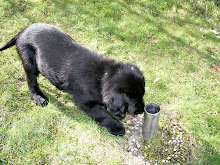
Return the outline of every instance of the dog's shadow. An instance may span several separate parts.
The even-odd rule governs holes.
[[[60,111],[61,113],[69,118],[75,122],[79,123],[81,125],[91,127],[91,125],[96,126],[98,125],[94,120],[79,108],[77,107],[73,101],[73,97],[67,93],[58,89],[54,86],[49,83],[42,83],[41,81],[40,86],[40,87],[42,91],[46,96],[49,100],[49,103],[47,104],[52,104],[52,106]],[[110,134],[109,134],[107,130],[103,127],[99,126],[98,129],[100,130],[98,130],[101,134],[105,135],[114,136]],[[48,80],[44,80],[42,81],[46,81]]]

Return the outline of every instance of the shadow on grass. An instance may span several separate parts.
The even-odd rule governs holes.
[[[214,164],[212,165],[217,164],[215,165],[219,164],[220,160],[220,155],[219,151],[216,150],[210,143],[205,140],[204,140],[199,137],[196,138],[200,141],[202,145],[200,147],[199,145],[200,151],[201,152],[197,153],[197,157],[198,157],[203,161],[201,162],[199,163],[201,164]]]
[[[7,163],[4,163],[1,159],[0,161],[0,165],[3,165]]]
[[[149,23],[156,26],[158,33],[162,33],[167,35],[174,42],[176,46],[180,48],[182,47],[187,48],[187,52],[198,54],[211,63],[216,64],[214,65],[220,66],[220,60],[217,58],[212,58],[209,53],[202,51],[195,47],[190,45],[183,39],[172,34],[165,29],[160,25],[160,20],[170,21],[177,25],[181,23],[181,25],[188,24],[193,25],[198,27],[199,24],[186,18],[177,21],[172,18],[168,18],[164,19],[163,13],[158,10],[158,6],[151,4],[146,4],[142,2],[134,2],[134,4],[139,6],[140,9],[145,10],[149,10],[152,12],[144,13],[140,13],[133,9],[131,4],[130,6],[131,1],[127,1],[123,3],[119,1],[116,1],[120,7],[118,10],[121,8],[126,10],[130,13],[134,15],[145,22]],[[112,14],[107,15],[102,18],[98,15],[98,17],[96,11],[92,12],[94,10],[89,10],[83,5],[76,2],[73,5],[77,8],[80,13],[76,17],[74,21],[70,15],[73,15],[72,8],[66,5],[62,2],[57,0],[52,0],[47,2],[49,6],[49,4],[54,6],[54,10],[64,16],[61,18],[57,18],[57,21],[63,25],[67,25],[69,28],[74,26],[76,22],[90,23],[94,24],[94,26],[98,27],[100,22],[107,18],[111,19]],[[118,27],[114,26],[116,24],[112,24],[105,28],[98,28],[98,33],[107,33],[111,36],[115,36],[117,38],[122,41],[127,41],[131,46],[135,44],[141,44],[141,40],[134,40],[134,38],[129,38],[123,34],[123,30]],[[36,22],[41,21],[41,18],[36,18],[26,14],[27,6],[34,7],[34,2],[27,2],[19,1],[19,3],[15,2],[11,0],[9,1],[11,8],[13,5],[13,10],[8,15],[14,15],[18,13],[22,15],[26,18],[32,23]],[[204,34],[205,39],[207,39],[217,43],[220,42],[219,38],[213,35],[209,34]],[[120,23],[120,17],[121,19],[120,12],[117,14],[118,20],[113,20],[117,25],[117,22]],[[170,7],[177,5],[176,1],[171,1],[168,7],[172,8]],[[191,32],[187,32],[190,36],[197,37]],[[149,14],[155,18],[153,19],[148,17]],[[103,6],[99,7],[95,6],[101,10]],[[83,17],[83,14],[87,15],[87,18]],[[50,17],[50,15],[46,15],[44,16]],[[85,28],[80,30],[85,31]],[[215,25],[208,25],[211,26]],[[175,49],[175,47],[172,48]]]
[[[162,27],[161,26],[157,26],[158,30],[159,33],[163,33],[169,36],[169,38],[173,39],[177,44],[178,42],[178,47],[183,47],[181,46],[187,47],[189,52],[194,52],[200,55],[204,58],[208,60],[208,61],[217,65],[220,66],[220,60],[211,58],[209,55],[209,54],[202,52],[198,49],[197,48],[190,45],[185,42],[185,40],[179,37],[177,37],[170,33]],[[156,17],[155,20],[150,19],[150,18],[143,14],[140,14],[136,11],[130,8],[132,7],[125,5],[120,2],[118,3],[123,6],[125,8],[131,13],[135,14],[136,15],[141,19],[143,19],[143,20],[151,23],[152,24],[157,25],[158,23],[158,19],[159,15],[161,15],[159,11],[158,12],[154,6],[150,6],[158,13],[157,19]],[[211,41],[219,42],[220,40],[216,37],[212,35],[206,35],[208,39],[213,40]],[[145,5],[143,3],[139,3],[140,7],[141,6]],[[194,22],[189,22],[190,24],[194,24]],[[185,23],[187,23],[188,25],[188,23],[185,19]],[[173,23],[177,23],[175,22],[173,21]]]
[[[65,92],[55,88],[54,85],[52,88],[52,85],[47,86],[47,87],[43,85],[40,85],[40,87],[43,92],[49,99],[49,104],[53,104],[56,108],[66,116],[72,120],[73,120],[80,124],[85,125],[91,124],[92,121],[95,125],[95,122],[98,126],[98,123],[97,123],[81,109],[77,107],[73,101],[73,100],[72,96]],[[100,128],[102,131],[99,133],[103,134],[103,130],[106,128],[100,126]],[[72,104],[73,102],[73,105],[69,105],[67,104]],[[89,120],[90,122],[87,121]]]
[[[176,21],[174,19],[170,18],[164,19],[164,17],[161,12],[156,8],[158,7],[151,4],[146,5],[145,3],[137,2],[133,2],[138,5],[139,5],[139,8],[152,11],[151,16],[152,16],[156,19],[152,19],[148,17],[146,13],[140,13],[133,9],[132,9],[131,5],[126,4],[119,1],[117,1],[118,5],[120,6],[119,9],[122,8],[126,10],[130,13],[134,15],[145,22],[149,23],[153,25],[156,25],[157,31],[158,33],[162,33],[166,35],[174,42],[176,47],[183,48],[187,48],[187,52],[194,53],[198,54],[199,55],[205,59],[210,63],[212,63],[218,66],[220,66],[220,60],[217,58],[212,58],[209,52],[204,52],[193,46],[192,46],[186,42],[183,38],[179,37],[177,37],[169,32],[160,25],[160,20],[170,21],[177,25],[181,22],[181,25],[188,24],[199,27],[199,24],[186,18]],[[106,33],[106,32],[111,36],[113,36],[119,39],[119,40],[128,42],[131,46],[135,44],[139,44],[140,45],[142,41],[138,39],[139,40],[135,40],[134,38],[127,37],[127,36],[123,34],[123,30],[116,26],[117,22],[120,23],[120,19],[118,20],[113,19],[114,24],[110,25],[109,24],[107,28],[98,28],[98,33]],[[87,8],[83,6],[76,3],[74,3],[74,4],[79,10],[82,14],[86,14],[88,16],[89,20],[87,20],[80,15],[77,16],[79,21],[95,24],[95,26],[100,26],[99,23],[106,19],[110,19],[111,15],[109,16],[105,16],[102,18],[99,17],[101,16],[97,16],[97,13],[87,10]],[[68,14],[71,14],[71,8],[64,6],[63,7],[59,0],[52,0],[53,3],[57,11],[61,11],[66,14],[67,21],[59,20],[60,21],[65,24],[66,24],[70,27],[74,26],[74,22],[78,20],[71,20],[68,16]],[[210,34],[201,34],[205,39],[210,40],[216,43],[220,41],[220,39],[214,35]],[[193,33],[189,32],[187,32],[190,36],[197,37]],[[173,0],[173,5],[177,4]],[[208,26],[213,26],[214,28],[214,25],[210,25]],[[175,47],[172,48],[175,49]],[[120,15],[119,18],[121,17]]]

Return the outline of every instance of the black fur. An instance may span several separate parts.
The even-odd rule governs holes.
[[[40,72],[43,75],[54,85],[59,89],[67,92],[72,95],[74,100],[77,105],[102,126],[106,127],[111,134],[118,135],[124,135],[125,131],[123,125],[117,119],[123,119],[127,112],[133,115],[144,113],[144,103],[143,99],[145,84],[143,75],[135,65],[128,63],[117,62],[111,59],[104,57],[93,51],[79,44],[70,37],[70,36],[53,26],[42,23],[36,23],[27,27],[22,31],[8,43],[4,46],[0,48],[1,51],[15,45],[23,63],[24,69],[25,70],[28,84],[33,101],[38,105],[45,106],[48,104],[48,99],[41,91],[37,82],[37,77]]]

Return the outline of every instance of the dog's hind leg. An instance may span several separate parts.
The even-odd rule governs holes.
[[[26,72],[26,77],[29,88],[29,90],[31,94],[31,96],[36,105],[40,105],[43,107],[47,105],[48,104],[48,100],[46,96],[41,91],[37,82],[37,77],[39,73],[39,72],[36,61],[36,53],[35,49],[31,46],[29,45],[25,45],[27,46],[17,47],[17,49],[19,54],[22,60],[25,72]]]

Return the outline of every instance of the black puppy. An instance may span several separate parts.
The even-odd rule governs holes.
[[[79,44],[68,35],[55,27],[44,23],[36,23],[27,27],[22,31],[18,33],[15,37],[0,49],[0,51],[4,50],[16,44],[16,47],[23,63],[31,96],[34,101],[37,105],[46,106],[49,101],[39,88],[37,81],[37,77],[39,73],[46,77],[49,81],[59,89],[67,92],[72,95],[76,104],[102,126],[106,127],[109,132],[114,135],[124,135],[125,131],[123,125],[115,119],[123,119],[127,112],[133,115],[144,113],[144,105],[143,96],[145,92],[145,83],[143,75],[137,67],[130,63],[115,62],[114,60],[104,57],[93,51]]]

